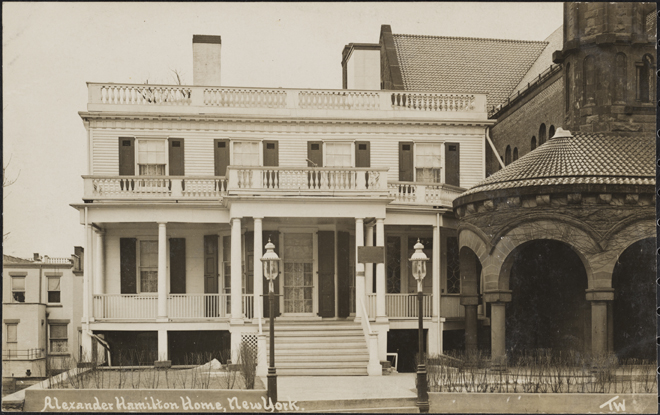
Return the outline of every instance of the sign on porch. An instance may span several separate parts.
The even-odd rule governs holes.
[[[380,246],[358,246],[358,263],[385,263],[385,248]]]

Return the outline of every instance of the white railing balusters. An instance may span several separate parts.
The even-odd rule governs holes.
[[[227,179],[223,177],[193,177],[171,176],[83,176],[85,183],[84,199],[133,199],[154,198],[199,199],[219,199],[227,194]]]
[[[409,318],[418,317],[418,306],[417,293],[408,293],[406,294],[386,294],[386,313],[389,318]],[[423,317],[432,317],[432,295],[425,295],[423,301]]]

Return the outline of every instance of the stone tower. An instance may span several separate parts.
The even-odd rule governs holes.
[[[576,3],[566,2],[564,6],[564,31],[563,50],[553,53],[553,61],[564,65],[564,84],[565,128],[572,131],[595,132],[614,132],[620,135],[634,135],[653,132],[655,127],[656,55],[656,3],[634,3],[618,2]]]

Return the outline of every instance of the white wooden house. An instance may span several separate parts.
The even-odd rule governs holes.
[[[259,261],[270,238],[284,266],[277,280],[276,360],[279,374],[380,374],[380,361],[386,360],[388,332],[417,328],[415,284],[407,263],[419,237],[429,258],[424,313],[428,353],[441,352],[443,328],[461,328],[464,311],[459,302],[460,285],[453,199],[485,178],[485,128],[495,122],[487,118],[486,95],[469,91],[408,92],[383,90],[366,75],[381,63],[372,58],[373,49],[354,47],[348,78],[355,89],[327,90],[221,87],[218,71],[204,71],[208,62],[220,61],[220,37],[195,35],[193,41],[195,72],[194,86],[88,83],[88,110],[80,113],[87,132],[88,164],[81,203],[73,203],[87,232],[83,300],[83,348],[92,349],[90,332],[104,336],[111,348],[140,343],[158,351],[157,360],[181,361],[187,343],[227,338],[235,357],[242,340],[259,346],[264,371],[268,308],[260,296],[268,291]],[[365,266],[365,278],[356,278],[356,247],[366,245],[386,246],[387,263]]]

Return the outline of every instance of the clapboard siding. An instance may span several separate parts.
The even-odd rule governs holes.
[[[213,131],[172,130],[167,132],[121,129],[123,130],[101,129],[92,130],[93,152],[93,175],[118,175],[118,136],[155,137],[177,137],[185,139],[185,172],[187,176],[214,176],[213,139],[234,139],[277,140],[279,144],[279,164],[283,167],[301,167],[307,165],[307,141],[330,141],[334,139],[358,141],[369,141],[371,145],[371,167],[389,168],[388,181],[398,181],[398,143],[402,141],[427,142],[451,142],[460,143],[460,187],[468,188],[475,185],[484,178],[483,130],[467,127],[456,127],[456,135],[450,133],[437,135],[392,134],[385,131],[379,134],[316,134],[302,133],[274,134]]]

